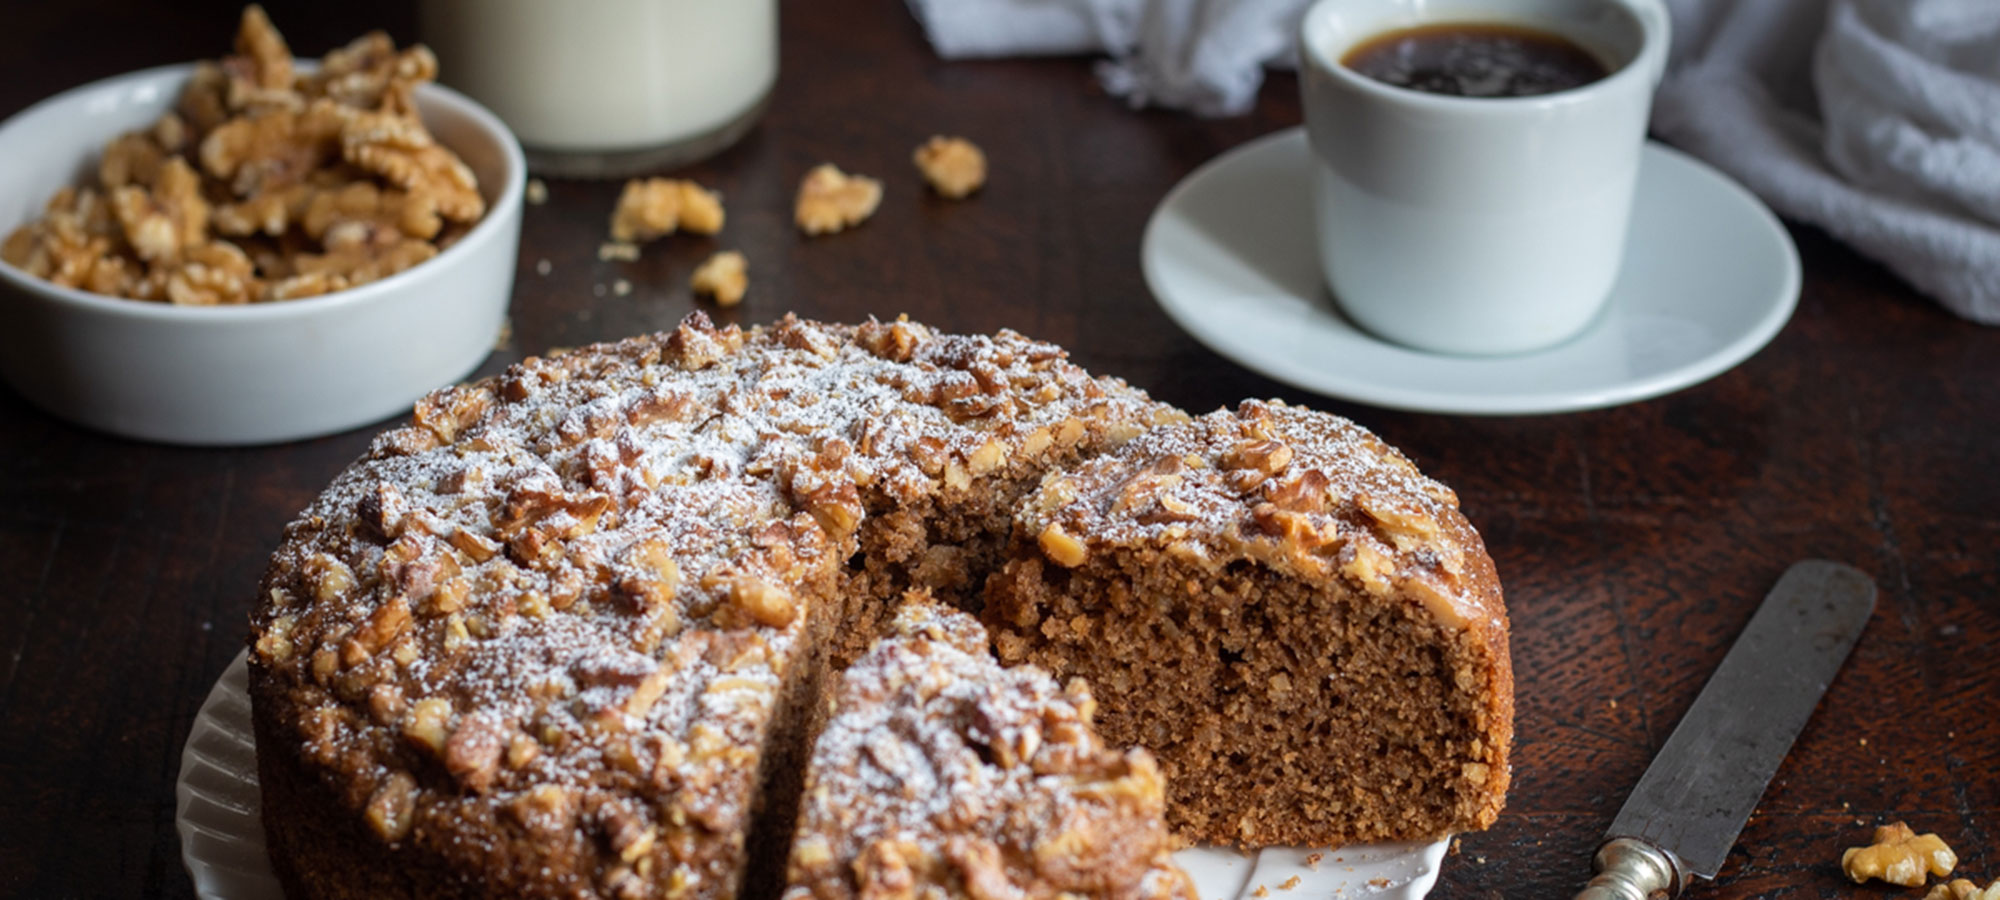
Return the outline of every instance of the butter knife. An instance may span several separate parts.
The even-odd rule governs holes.
[[[1869,577],[1852,567],[1824,560],[1804,560],[1790,567],[1764,601],[1643,775],[1615,819],[1594,859],[1596,874],[1575,900],[1669,900],[1680,895],[1693,877],[1713,879],[1783,759],[1865,627],[1873,611],[1877,590]]]

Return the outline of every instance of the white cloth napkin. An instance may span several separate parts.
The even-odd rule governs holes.
[[[1677,38],[1673,64],[1655,101],[1653,127],[1661,136],[1730,173],[1788,217],[1817,225],[1885,264],[1958,315],[1987,324],[2000,324],[2000,2],[1987,0],[1669,0]]]
[[[1309,0],[908,0],[934,47],[945,59],[1102,53],[1112,58],[1097,70],[1106,89],[1136,106],[1157,105],[1213,116],[1241,114],[1253,103],[1267,64],[1294,65],[1296,26]]]
[[[2000,0],[1667,0],[1675,21],[1673,62],[1654,105],[1655,133],[1731,173],[1788,218],[1818,225],[1883,263],[1963,317],[2000,325]],[[907,0],[939,53],[947,58],[1104,53],[1111,57],[1098,70],[1106,88],[1138,105],[1161,105],[1213,116],[1242,113],[1253,103],[1265,65],[1294,65],[1292,40],[1308,0]]]

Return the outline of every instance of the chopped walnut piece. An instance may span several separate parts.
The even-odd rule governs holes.
[[[691,278],[691,287],[695,292],[711,296],[719,306],[730,307],[740,303],[748,288],[747,263],[742,253],[734,251],[723,251],[715,254],[698,266]]]
[[[980,189],[986,180],[987,166],[984,154],[977,146],[962,138],[956,137],[933,136],[915,151],[914,160],[923,177],[938,194],[950,199],[961,199]]]
[[[1058,524],[1050,523],[1038,537],[1038,545],[1051,560],[1067,568],[1073,568],[1082,564],[1087,559],[1087,548],[1081,541],[1065,532]]]
[[[419,120],[412,116],[373,112],[350,114],[340,133],[342,156],[348,162],[414,194],[426,196],[443,217],[460,222],[473,222],[483,215],[485,207],[473,172],[451,151],[435,143]]]
[[[1928,875],[1947,876],[1957,864],[1957,857],[1938,835],[1931,833],[1917,835],[1903,821],[1876,828],[1871,846],[1847,848],[1841,859],[1842,869],[1853,882],[1860,883],[1873,879],[1908,887],[1923,886]]]
[[[382,786],[376,791],[367,804],[364,818],[383,839],[394,842],[407,837],[413,827],[416,787],[414,779],[408,773],[396,772],[391,774]]]
[[[846,174],[829,162],[811,170],[801,182],[795,205],[795,223],[808,236],[834,233],[859,224],[871,216],[879,205],[882,195],[882,185],[878,180],[864,176]]]
[[[248,256],[232,244],[221,240],[195,245],[186,252],[183,263],[168,276],[165,287],[166,298],[176,305],[194,306],[233,305],[251,302],[256,299],[252,264]]]
[[[291,51],[260,5],[252,4],[244,8],[235,42],[236,55],[223,59],[222,70],[230,76],[228,99],[230,108],[237,109],[261,105],[287,106],[296,99],[292,91],[294,68]]]
[[[614,241],[625,244],[650,241],[683,230],[700,234],[716,234],[723,226],[725,214],[719,195],[691,181],[661,178],[629,180],[624,187],[610,222],[610,232]]]
[[[1948,883],[1937,884],[1926,894],[1924,900],[2000,900],[2000,879],[1996,879],[1987,887],[1982,889],[1973,881],[1966,879],[1954,879]]]
[[[300,89],[310,98],[326,97],[347,106],[365,109],[393,108],[407,111],[415,85],[435,79],[438,67],[434,54],[425,46],[417,45],[398,51],[386,33],[375,31],[356,39],[345,46],[327,53],[317,71],[301,80]]]
[[[200,243],[207,228],[210,210],[201,193],[199,176],[180,157],[173,157],[162,166],[150,190],[130,184],[114,189],[110,195],[111,205],[130,244],[140,258],[149,262],[170,264],[179,260],[184,250]]]

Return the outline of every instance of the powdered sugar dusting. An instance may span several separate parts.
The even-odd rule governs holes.
[[[1066,892],[1112,897],[1192,897],[1191,885],[1171,861],[1163,821],[1163,785],[1153,759],[1141,749],[1121,754],[1104,748],[1088,724],[1094,704],[1081,681],[1064,688],[1033,665],[1003,670],[987,651],[985,632],[966,615],[918,600],[901,610],[892,636],[880,642],[845,674],[835,713],[815,747],[790,866],[788,899],[842,900],[864,895],[869,886],[905,882],[942,888],[945,896],[995,896],[966,888],[969,883],[1005,896],[1047,897]]]
[[[1247,401],[1236,410],[1217,410],[1184,427],[1155,429],[1113,451],[1049,478],[1024,505],[1022,525],[1060,565],[1077,565],[1092,553],[1144,548],[1209,571],[1245,558],[1310,579],[1345,579],[1356,588],[1378,594],[1416,582],[1446,625],[1477,616],[1504,628],[1504,611],[1481,540],[1457,509],[1457,497],[1367,430],[1338,416],[1272,402]]]
[[[1065,360],[1060,349],[1006,332],[990,337],[939,336],[910,322],[830,325],[787,319],[766,330],[716,329],[697,313],[675,331],[522,363],[483,383],[440,391],[419,404],[413,425],[386,433],[290,526],[264,583],[265,603],[253,619],[253,678],[261,702],[284,698],[277,714],[314,768],[345,785],[385,841],[416,844],[494,879],[639,897],[661,890],[720,897],[734,889],[763,740],[812,609],[835,593],[866,509],[976,489],[971,479],[992,456],[1032,455],[1065,435],[1123,427],[1135,434],[1164,409],[1116,380],[1094,378]]]

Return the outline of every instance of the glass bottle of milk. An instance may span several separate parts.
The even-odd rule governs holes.
[[[778,65],[777,0],[425,0],[421,9],[421,35],[439,57],[440,79],[489,107],[517,134],[535,171],[554,176],[619,177],[691,163],[729,147],[754,125],[776,80]]]

